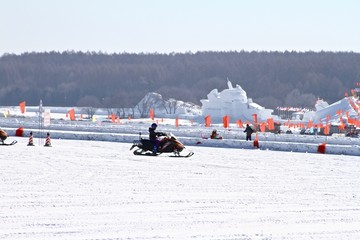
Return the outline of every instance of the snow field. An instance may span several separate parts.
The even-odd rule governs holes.
[[[0,195],[0,239],[62,239],[91,240],[140,239],[355,239],[360,239],[360,181],[358,175],[360,171],[360,162],[358,157],[340,155],[281,152],[251,149],[219,148],[188,146],[188,150],[194,151],[195,155],[190,158],[173,158],[163,155],[157,157],[135,156],[129,149],[132,144],[115,142],[81,141],[52,139],[52,147],[38,146],[38,139],[34,139],[35,147],[27,147],[27,138],[11,138],[19,141],[16,146],[3,146],[1,150]]]

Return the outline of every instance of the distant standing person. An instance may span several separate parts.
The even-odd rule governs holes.
[[[252,140],[251,137],[251,136],[254,131],[249,125],[250,124],[247,124],[245,129],[244,132],[246,132],[246,141]]]

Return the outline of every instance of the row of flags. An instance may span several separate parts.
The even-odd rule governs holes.
[[[324,133],[329,132],[330,126],[329,122],[331,118],[329,114],[326,118],[326,123],[324,124],[320,123],[316,124],[310,121],[306,124],[302,123],[293,123],[289,121],[282,124],[289,127],[310,128],[324,128]],[[275,129],[275,124],[272,118],[267,119],[265,122],[258,122],[257,114],[252,114],[253,117],[253,125],[258,126],[261,132],[265,132],[267,127],[270,131]],[[342,110],[339,110],[335,113],[338,115],[340,124],[338,129],[345,129],[345,125],[344,121],[342,117],[344,113]],[[345,113],[348,123],[360,127],[360,121],[354,118],[349,118],[349,112]],[[72,121],[76,121],[75,109],[71,109],[67,112],[66,117]],[[120,124],[120,117],[113,114],[108,116],[108,118],[111,122]],[[223,128],[229,128],[230,124],[230,116],[227,115],[223,117]],[[45,126],[50,125],[50,112],[45,110],[44,117],[44,122]],[[209,115],[204,118],[205,123],[205,127],[211,127],[211,116]],[[20,110],[23,115],[26,110],[26,102],[24,101],[19,103]],[[248,122],[242,122],[241,119],[236,120],[236,125],[241,128],[244,127],[244,124],[252,124],[252,123]],[[155,117],[155,113],[152,107],[149,112],[149,117],[154,121]],[[175,117],[175,126],[178,127],[179,125],[179,119]],[[359,108],[357,105],[353,104],[353,108],[359,112]],[[96,122],[97,120],[94,115],[91,121]],[[128,117],[129,121],[132,118]],[[350,104],[352,103],[349,99]],[[82,115],[79,116],[82,118]]]
[[[254,125],[259,125],[261,131],[265,132],[267,126],[269,130],[274,130],[275,128],[275,124],[273,118],[269,118],[266,122],[262,122],[258,123],[257,114],[252,114],[253,118],[253,121]],[[222,118],[223,126],[225,128],[229,128],[230,122],[230,116],[227,115]],[[236,120],[236,125],[241,128],[245,127],[244,126],[244,124],[251,124],[251,122],[245,122],[243,123],[241,119],[237,119],[239,120]],[[211,116],[209,115],[205,117],[205,127],[210,127],[211,125]]]
[[[321,123],[315,123],[312,121],[308,121],[307,124],[303,123],[294,123],[289,120],[282,125],[292,128],[307,128],[309,129],[313,128],[324,129],[324,134],[328,135],[330,132],[330,127],[331,125],[329,121],[331,116],[328,116],[325,124]],[[243,123],[240,119],[236,120],[236,124],[238,127],[243,128],[245,124],[251,124],[259,128],[261,132],[265,132],[266,128],[271,131],[271,130],[275,130],[275,123],[273,118],[269,118],[265,121],[261,122],[258,122],[257,114],[252,114],[253,118],[253,122],[252,123],[248,121]],[[348,124],[351,124],[360,127],[360,120],[354,118],[350,118],[347,113],[347,120]],[[346,126],[345,121],[341,115],[339,115],[339,124],[338,129],[340,130],[344,130]],[[224,129],[229,127],[230,120],[230,116],[224,116],[222,120]],[[205,127],[211,127],[211,116],[209,115],[205,117]],[[337,113],[340,114],[342,112]],[[279,124],[281,123],[276,123]]]

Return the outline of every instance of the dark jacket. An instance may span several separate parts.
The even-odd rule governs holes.
[[[157,135],[154,129],[153,128],[149,128],[149,140],[154,141],[156,140],[157,136]]]
[[[247,126],[244,131],[244,133],[245,131],[247,136],[251,136],[251,134],[255,131],[249,126]]]
[[[156,132],[155,129],[151,128],[149,128],[149,140],[154,141],[158,138],[157,137],[162,136],[166,135],[165,134],[161,132]]]

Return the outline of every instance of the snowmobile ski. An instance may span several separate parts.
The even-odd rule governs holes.
[[[137,150],[133,151],[134,156],[135,155],[144,156],[150,156],[154,157],[162,155],[164,156],[166,156],[162,154],[164,153],[159,153],[145,152]],[[175,154],[173,155],[168,155],[168,157],[182,158],[186,158],[190,157],[195,154],[192,152],[191,152],[186,155]]]
[[[18,142],[15,140],[10,143],[3,143],[5,142],[1,143],[0,142],[0,146],[9,146],[14,145]]]
[[[137,149],[133,151],[134,156],[135,155],[148,156],[157,156],[161,154],[160,152],[156,153],[154,153],[151,151],[145,151],[142,149]]]
[[[170,157],[187,158],[190,157],[194,155],[194,152],[190,152],[186,155],[171,155]]]

